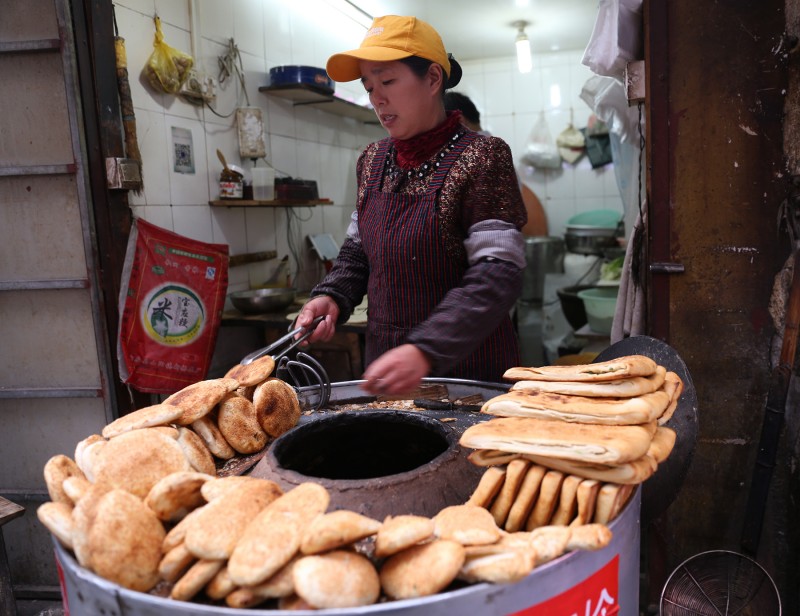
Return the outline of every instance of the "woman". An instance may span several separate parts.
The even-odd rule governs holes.
[[[459,112],[445,112],[444,89],[457,85],[462,70],[446,52],[438,33],[428,24],[413,17],[387,16],[376,18],[359,49],[333,55],[327,62],[327,72],[334,81],[361,80],[388,138],[367,146],[357,162],[358,200],[346,238],[331,272],[314,288],[296,323],[302,327],[325,315],[308,342],[331,339],[337,323],[345,322],[366,293],[369,298],[364,389],[371,393],[399,394],[409,391],[429,375],[499,382],[506,368],[519,365],[519,349],[509,312],[520,293],[525,262],[523,238],[519,230],[527,220],[508,144],[497,138],[482,136],[462,126]]]

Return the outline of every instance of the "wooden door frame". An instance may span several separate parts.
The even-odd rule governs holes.
[[[114,407],[118,416],[152,403],[152,396],[127,387],[121,380],[118,362],[114,360],[118,336],[119,316],[118,302],[125,256],[133,218],[129,205],[127,190],[111,190],[107,188],[105,160],[110,157],[124,157],[124,139],[118,93],[114,41],[114,8],[111,0],[72,0],[71,5],[82,112],[86,157],[96,250],[92,257],[97,265],[101,314],[96,317],[103,319],[108,336],[110,364],[108,373],[114,378],[111,387]]]

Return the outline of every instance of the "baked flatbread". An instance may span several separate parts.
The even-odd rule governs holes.
[[[380,594],[380,582],[378,574],[370,560],[358,553],[341,550],[336,550],[322,555],[308,556],[299,559],[295,564],[292,571],[295,593],[315,608],[349,608],[370,605],[376,602]]]
[[[79,468],[76,462],[67,456],[62,454],[58,454],[49,458],[44,467],[44,477],[49,496],[51,501],[57,503],[63,503],[72,507],[75,501],[68,495],[63,487],[64,481],[70,477],[76,477],[85,478],[83,471]]]
[[[673,448],[676,441],[676,433],[672,429],[661,426],[657,429],[647,454],[660,464],[668,458]]]
[[[548,524],[555,509],[560,492],[561,486],[564,480],[564,474],[554,470],[549,470],[543,477],[538,496],[532,511],[525,526],[525,530],[530,531]]]
[[[131,430],[165,425],[171,423],[179,418],[183,412],[181,408],[171,404],[161,403],[136,410],[115,420],[104,427],[102,431],[102,436],[108,439]]]
[[[671,418],[677,408],[679,400],[684,388],[683,380],[675,372],[669,372],[666,376],[665,381],[662,387],[665,392],[670,396],[670,403],[663,413],[658,418],[658,424],[661,426],[667,423]]]
[[[583,550],[592,551],[604,548],[609,544],[612,538],[612,532],[604,525],[595,523],[572,526],[570,530],[570,536],[566,546],[566,551],[577,550]]]
[[[569,395],[577,395],[591,397],[633,397],[657,391],[664,383],[667,371],[663,366],[657,366],[656,371],[648,377],[637,376],[606,381],[586,382],[558,381],[521,380],[513,384],[510,391],[544,391]]]
[[[236,587],[224,568],[217,577],[224,573],[222,580],[214,579],[205,590],[206,594],[213,598],[212,593],[222,596],[229,607],[238,608],[246,608],[253,607],[270,599],[281,599],[293,595],[295,590],[292,576],[294,565],[300,557],[296,556],[266,581],[254,586]],[[225,589],[232,585],[236,589],[227,594],[222,594]],[[212,588],[211,585],[216,580],[218,581]]]
[[[510,462],[521,457],[521,454],[513,452],[507,452],[489,449],[478,449],[471,452],[467,457],[470,462],[477,466],[488,467],[500,467],[504,468]]]
[[[577,497],[578,489],[583,479],[576,475],[567,475],[562,483],[560,492],[558,505],[551,518],[549,524],[560,526],[567,526],[574,518],[577,511]]]
[[[128,491],[141,499],[145,498],[152,487],[162,478],[174,472],[188,471],[192,469],[177,441],[165,435],[156,428],[146,428],[122,433],[103,444],[93,465],[95,483]]]
[[[534,503],[538,495],[542,480],[547,470],[543,467],[535,464],[530,466],[527,471],[523,480],[516,498],[512,506],[505,523],[505,530],[510,533],[516,532],[522,529],[529,516]]]
[[[641,355],[630,355],[603,362],[578,365],[564,365],[533,367],[516,367],[508,369],[504,374],[505,379],[514,381],[527,380],[596,382],[638,376],[649,376],[656,372],[657,363],[648,357]]]
[[[663,390],[628,398],[588,397],[537,391],[511,391],[491,399],[482,406],[481,413],[504,417],[532,417],[540,419],[591,424],[620,425],[634,425],[648,423],[656,419],[663,414],[670,401],[669,395]]]
[[[422,542],[433,538],[435,529],[434,521],[426,517],[414,515],[401,515],[393,517],[389,516],[384,521],[376,536],[375,549],[375,557],[382,558],[395,554]]]
[[[173,587],[170,594],[171,599],[183,601],[189,601],[197,594],[209,583],[222,568],[225,564],[225,560],[208,560],[204,559],[196,561],[177,582]]]
[[[214,408],[227,394],[236,390],[239,386],[238,380],[230,378],[220,378],[196,382],[169,396],[163,403],[177,406],[183,410],[182,414],[174,421],[179,425],[188,425],[210,413]]]
[[[219,404],[217,414],[217,425],[223,436],[233,449],[242,454],[250,454],[262,450],[268,442],[268,437],[259,424],[254,404],[249,400],[236,394],[228,394]]]
[[[381,586],[386,595],[395,599],[406,599],[433,595],[444,589],[455,579],[465,560],[465,549],[459,542],[442,539],[412,547],[390,557],[381,568],[380,575]]]
[[[510,462],[507,466],[505,480],[500,492],[491,507],[490,511],[498,527],[502,528],[505,524],[509,513],[514,503],[523,480],[530,465],[530,461],[522,459],[518,459]]]
[[[649,424],[630,426],[589,425],[520,417],[504,417],[494,419],[471,426],[462,435],[459,442],[462,446],[474,449],[490,449],[598,464],[620,464],[641,458],[648,450],[657,426],[655,420]]]
[[[521,550],[511,550],[509,551],[467,559],[459,572],[458,578],[469,583],[483,582],[496,583],[512,583],[521,580],[531,572],[534,566],[534,556],[532,550],[525,551]]]
[[[249,387],[257,385],[266,380],[273,372],[275,365],[273,357],[265,355],[245,365],[238,364],[233,367],[226,373],[225,377],[236,379],[239,383],[241,387]]]
[[[288,491],[268,505],[256,515],[248,525],[233,551],[228,562],[228,569],[231,579],[239,585],[250,586],[259,584],[267,580],[289,562],[299,550],[302,534],[315,517],[325,512],[330,502],[330,496],[324,486],[307,481]],[[249,485],[243,484],[246,490]]]
[[[585,479],[580,484],[577,491],[577,515],[569,525],[572,527],[588,524],[593,520],[597,497],[601,484],[598,480]]]
[[[643,482],[654,474],[657,468],[656,460],[648,454],[634,461],[616,465],[609,465],[584,463],[567,460],[562,460],[550,457],[533,455],[526,455],[525,457],[535,463],[564,473],[578,475],[588,479],[621,484],[637,484]]]
[[[633,490],[633,486],[610,483],[604,483],[598,492],[593,520],[593,522],[601,524],[608,524],[620,510]]]
[[[466,504],[480,506],[486,508],[490,507],[495,497],[501,489],[503,485],[506,472],[505,467],[494,466],[487,469],[482,475],[477,487],[470,497]]]
[[[380,522],[352,511],[344,510],[338,510],[330,513],[323,514],[315,518],[304,532],[300,545],[300,551],[305,555],[318,554],[347,546],[366,537],[376,534],[382,525]]]
[[[473,545],[490,544],[496,542],[501,536],[500,530],[496,524],[492,515],[484,508],[471,505],[454,505],[444,508],[434,516],[435,534],[438,538],[457,542],[463,545]]]

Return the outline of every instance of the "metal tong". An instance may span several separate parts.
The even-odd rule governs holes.
[[[299,394],[316,393],[318,397],[317,401],[312,405],[305,399],[305,403],[316,411],[328,404],[331,393],[331,383],[326,371],[320,363],[313,357],[306,353],[298,352],[295,359],[290,359],[287,354],[310,336],[318,325],[325,317],[321,316],[314,319],[308,327],[297,327],[268,346],[248,354],[239,362],[243,365],[248,364],[263,356],[270,354],[276,362],[276,375],[288,382],[292,382]],[[294,337],[302,333],[298,338]]]
[[[246,365],[265,355],[271,354],[276,363],[290,351],[311,336],[317,325],[324,320],[325,316],[319,316],[307,327],[298,327],[292,330],[268,346],[253,352],[245,356],[239,364]],[[272,353],[288,342],[291,343],[278,352]],[[303,334],[295,339],[295,336],[303,331]]]

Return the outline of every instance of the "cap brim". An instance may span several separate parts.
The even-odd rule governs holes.
[[[409,57],[412,53],[389,48],[377,47],[367,47],[335,54],[328,59],[326,66],[326,70],[330,78],[338,82],[352,81],[361,78],[361,72],[359,64],[360,60],[377,61],[394,61]]]

